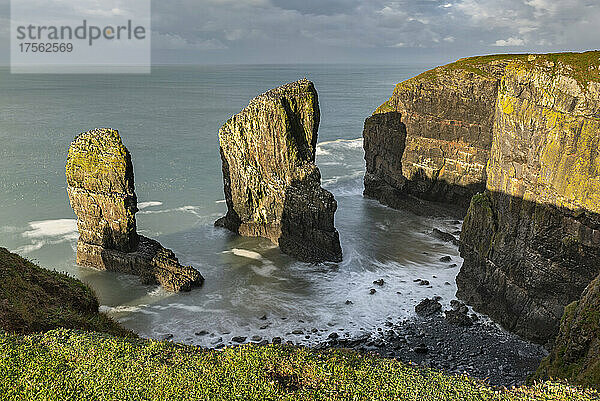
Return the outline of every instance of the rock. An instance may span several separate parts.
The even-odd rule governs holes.
[[[467,306],[463,303],[457,300],[452,300],[450,304],[452,309],[445,312],[445,318],[448,323],[460,326],[470,326],[473,324],[473,320],[468,315],[469,310]]]
[[[429,351],[428,347],[423,342],[416,347],[412,350],[416,353],[419,354],[427,354]]]
[[[236,336],[232,337],[231,341],[237,343],[242,343],[246,341],[247,337],[243,336]]]
[[[201,331],[195,333],[196,336],[204,336],[208,334],[209,334],[209,332],[205,330],[201,330]]]
[[[345,304],[348,305],[354,304],[353,303],[353,302],[349,300],[346,300]]]
[[[292,334],[299,335],[305,334],[304,333],[302,329],[296,329],[292,331]]]
[[[369,295],[372,295],[376,293],[377,291],[374,289],[370,289],[369,293],[371,294]]]
[[[383,279],[381,279],[373,281],[373,284],[375,284],[379,286],[383,286],[385,282],[384,281]]]
[[[474,57],[433,69],[397,85],[390,99],[379,107],[372,116],[366,120],[363,134],[367,171],[365,175],[365,195],[374,198],[387,205],[398,208],[410,206],[411,201],[406,201],[407,196],[455,205],[463,212],[468,207],[471,196],[485,188],[485,167],[490,152],[495,102],[500,78],[506,61],[498,60],[492,62],[482,57]],[[424,208],[419,204],[416,209]]]
[[[267,320],[267,315],[266,314],[262,316],[258,319],[261,320]]]
[[[432,236],[445,242],[449,242],[454,244],[458,246],[460,244],[459,243],[458,239],[454,237],[454,235],[442,231],[434,228],[432,232]]]
[[[84,266],[136,275],[146,284],[159,284],[169,291],[188,291],[193,287],[201,285],[204,279],[198,271],[189,266],[182,266],[172,251],[163,247],[156,241],[137,234],[136,227],[137,198],[134,189],[134,177],[130,154],[120,138],[118,131],[107,128],[102,128],[83,133],[77,136],[70,146],[66,166],[67,191],[71,205],[77,217],[79,236],[77,247],[77,263]]]
[[[255,335],[251,337],[251,341],[256,342],[260,342],[262,339],[262,337],[258,335]]]
[[[444,256],[439,259],[441,263],[442,262],[449,262],[453,259],[449,256]]]
[[[427,286],[431,283],[427,280],[419,280],[419,283],[417,283],[421,286]]]
[[[428,316],[436,314],[441,312],[442,306],[438,300],[426,298],[421,301],[415,308],[415,312],[419,315],[424,316]]]
[[[332,194],[320,186],[320,172],[314,163],[320,115],[317,93],[312,82],[304,79],[272,90],[253,99],[245,109],[227,121],[219,131],[225,198],[228,208],[227,215],[214,223],[244,236],[258,236],[267,238],[279,246],[282,251],[303,261],[315,262],[328,261],[339,262],[343,258],[337,230],[334,226],[334,214],[337,208],[337,204]]]
[[[335,332],[333,332],[329,334],[328,338],[335,340],[339,338],[339,334]]]
[[[272,343],[275,344],[281,344],[282,342],[282,338],[280,337],[275,337],[272,339]]]
[[[597,152],[600,127],[600,82],[580,80],[590,64],[598,65],[598,51],[574,55],[552,57],[556,66],[548,68],[546,55],[538,55],[534,63],[515,61],[506,67],[495,110],[494,137],[487,173],[486,191],[473,197],[463,227],[460,251],[465,261],[457,278],[458,296],[505,327],[530,340],[543,344],[556,336],[565,305],[579,299],[583,290],[600,272],[600,172]]]
[[[557,378],[566,379],[571,383],[575,383],[587,386],[599,387],[600,381],[598,374],[598,367],[600,363],[600,320],[598,316],[600,312],[600,274],[588,286],[582,294],[581,299],[570,304],[565,308],[559,333],[554,342],[554,346],[549,356],[543,360],[535,375],[535,379]]]
[[[166,334],[160,337],[162,341],[167,341],[173,339],[173,334]]]

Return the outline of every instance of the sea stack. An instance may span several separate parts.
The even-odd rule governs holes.
[[[224,227],[243,236],[258,236],[267,238],[279,246],[282,251],[300,260],[310,262],[341,261],[342,253],[338,233],[334,225],[334,215],[338,205],[332,194],[320,186],[320,172],[315,163],[315,157],[320,113],[317,93],[312,82],[304,79],[271,90],[253,99],[246,108],[227,121],[219,131],[225,199],[228,207],[227,215],[216,221],[215,225]]]
[[[199,272],[190,266],[182,266],[172,251],[163,247],[156,241],[137,234],[136,225],[137,200],[134,190],[134,176],[130,153],[123,144],[117,130],[102,128],[79,134],[70,145],[66,166],[67,190],[71,206],[78,218],[77,223],[80,236],[77,245],[77,263],[84,266],[137,275],[147,284],[159,284],[169,291],[189,291],[192,287],[201,285],[204,279]]]

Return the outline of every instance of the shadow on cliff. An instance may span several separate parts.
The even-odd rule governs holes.
[[[408,133],[406,125],[402,121],[401,113],[393,111],[391,112],[375,114],[365,120],[363,133],[366,167],[364,195],[377,200],[386,205],[396,209],[406,209],[416,214],[424,216],[445,216],[449,215],[456,218],[462,218],[466,213],[472,196],[485,189],[485,182],[462,186],[438,178],[439,172],[432,177],[428,177],[424,169],[420,168],[408,178],[403,175],[403,161]]]
[[[600,215],[583,209],[573,210],[551,204],[534,202],[499,192],[485,192],[474,196],[463,225],[460,250],[464,263],[457,277],[458,296],[479,311],[486,314],[509,330],[537,343],[545,344],[553,339],[558,332],[560,320],[565,306],[579,299],[584,289],[600,272]]]

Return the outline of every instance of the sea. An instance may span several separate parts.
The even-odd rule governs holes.
[[[229,344],[233,336],[281,337],[299,344],[319,344],[332,330],[349,337],[374,330],[385,322],[412,318],[415,305],[425,297],[439,296],[445,306],[456,296],[455,277],[462,263],[456,246],[431,237],[434,227],[450,233],[460,230],[461,222],[453,219],[419,217],[409,212],[389,208],[362,196],[365,167],[362,134],[364,120],[391,95],[395,84],[435,66],[408,64],[391,66],[363,65],[274,65],[154,66],[149,75],[12,75],[7,68],[0,69],[0,244],[45,268],[66,273],[91,285],[100,300],[101,310],[141,336],[206,346]],[[321,117],[316,162],[322,173],[322,185],[334,194],[339,206],[335,218],[344,254],[342,263],[307,264],[282,254],[269,240],[241,237],[212,225],[215,220],[226,213],[217,133],[221,125],[261,92],[304,77],[313,81],[319,94]],[[78,266],[74,263],[77,234],[76,219],[67,199],[64,164],[70,143],[78,133],[98,127],[117,128],[132,157],[138,202],[137,224],[140,234],[154,238],[175,252],[182,263],[196,267],[205,278],[204,286],[186,293],[169,293],[157,286],[142,284],[137,277]],[[452,262],[440,262],[442,256],[451,256]],[[383,278],[383,287],[372,283]],[[429,281],[429,285],[421,285],[420,279]]]

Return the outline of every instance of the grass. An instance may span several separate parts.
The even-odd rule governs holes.
[[[122,328],[119,324],[98,311],[99,304],[93,290],[83,283],[64,274],[41,268],[4,248],[0,248],[0,327],[6,331],[16,333],[30,333],[49,330],[60,327],[104,332],[124,336],[134,336],[131,332]]]
[[[259,400],[278,399],[289,400],[322,399],[357,400],[581,400],[597,399],[600,395],[592,390],[584,390],[559,383],[545,382],[517,389],[500,391],[463,376],[449,376],[436,371],[407,365],[395,360],[343,350],[312,350],[305,348],[270,345],[264,346],[246,345],[217,351],[165,342],[118,338],[104,334],[58,329],[47,333],[21,336],[0,333],[0,394],[7,400],[197,400],[202,399],[235,400]]]

